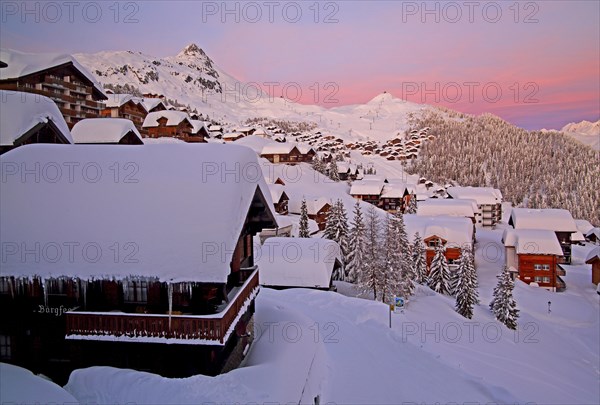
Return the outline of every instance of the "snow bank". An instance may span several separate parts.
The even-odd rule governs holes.
[[[5,404],[72,404],[74,405],[79,403],[75,398],[64,389],[58,385],[44,378],[35,375],[28,370],[14,365],[4,363],[0,363],[0,403]]]

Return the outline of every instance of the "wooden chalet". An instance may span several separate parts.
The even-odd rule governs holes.
[[[328,214],[331,207],[330,201],[325,198],[306,198],[307,211],[309,219],[314,220],[321,231],[325,229]],[[290,198],[288,203],[289,209],[289,213],[299,215],[301,214],[301,208],[302,198]]]
[[[272,163],[280,163],[295,164],[299,163],[303,161],[303,157],[301,153],[296,145],[292,143],[285,142],[283,143],[273,143],[265,145],[262,150],[260,156],[267,159]]]
[[[385,183],[379,201],[379,207],[389,212],[405,211],[412,198],[416,198],[416,188],[414,185],[403,183]]]
[[[238,132],[228,132],[230,133],[225,133],[221,135],[222,140],[226,142],[233,142],[240,139],[245,137],[246,136],[244,133]]]
[[[504,232],[503,241],[506,251],[506,267],[522,281],[528,284],[535,283],[541,287],[553,291],[563,291],[566,287],[565,282],[559,277],[565,273],[559,265],[559,259],[562,254],[562,249],[553,232],[548,230],[528,229],[508,229]]]
[[[0,336],[9,356],[2,360],[48,376],[63,385],[73,369],[102,365],[143,370],[169,377],[184,377],[201,373],[212,375],[239,365],[253,338],[254,299],[259,290],[258,268],[254,260],[253,236],[265,228],[276,228],[274,214],[265,197],[269,191],[262,177],[208,175],[204,170],[204,162],[210,162],[217,168],[259,164],[256,155],[250,149],[229,145],[158,145],[138,147],[69,145],[28,145],[11,151],[10,161],[18,165],[67,167],[73,162],[92,162],[102,168],[115,167],[115,162],[134,162],[139,171],[125,165],[120,167],[119,182],[114,181],[114,170],[94,183],[82,180],[81,171],[75,170],[72,183],[67,176],[51,184],[53,193],[48,193],[48,181],[22,181],[20,175],[7,175],[0,198],[0,231],[4,241],[16,241],[5,249],[0,280]],[[43,201],[52,211],[38,209],[40,204],[25,204],[24,201]],[[2,165],[10,159],[5,155],[0,157]],[[24,226],[24,218],[36,227]]]
[[[586,259],[586,264],[592,264],[591,274],[592,272],[591,279],[592,283],[596,285],[600,284],[600,247],[597,247],[591,251],[588,255]]]
[[[7,67],[0,70],[0,89],[33,93],[47,97],[56,103],[69,128],[82,119],[99,117],[104,106],[103,101],[107,99],[100,86],[90,72],[81,65],[71,55],[47,54],[34,54],[24,53],[12,50],[1,50],[0,59],[7,63]]]
[[[79,144],[110,144],[133,145],[143,145],[142,137],[133,122],[127,119],[119,118],[95,118],[93,119],[85,119],[78,122],[71,131],[74,143]]]
[[[30,93],[0,90],[0,155],[19,146],[36,143],[45,143],[68,144],[73,143],[73,139],[66,123],[56,104],[49,98]]]
[[[144,119],[148,113],[141,103],[132,96],[128,94],[110,94],[106,102],[106,107],[101,112],[101,117],[110,118],[123,118],[132,121],[139,133],[143,136],[147,134],[146,130],[143,126]]]
[[[557,240],[562,248],[563,254],[558,260],[559,264],[571,264],[571,247],[574,240],[579,238],[576,236],[580,233],[574,220],[571,214],[568,210],[560,209],[542,209],[512,208],[511,216],[508,223],[515,229],[526,229],[549,230],[554,232]]]
[[[283,185],[277,184],[270,184],[269,188],[275,211],[276,212],[281,215],[287,215],[289,211],[288,208],[289,198],[287,194],[285,193],[285,189]]]
[[[144,110],[146,114],[154,112],[162,111],[166,111],[167,107],[165,103],[159,98],[137,98],[133,98]]]
[[[355,198],[369,203],[376,206],[379,206],[381,197],[383,191],[384,185],[384,181],[374,180],[364,180],[353,182],[350,191],[350,195]]]
[[[165,137],[173,137],[191,143],[199,143],[206,142],[203,136],[197,133],[193,135],[194,127],[186,112],[166,110],[150,113],[147,115],[142,126],[147,130],[148,137],[154,138]]]
[[[463,248],[467,247],[473,251],[475,235],[471,221],[466,218],[447,216],[434,216],[430,217],[420,216],[413,214],[405,214],[404,218],[407,234],[411,242],[414,238],[414,234],[418,232],[424,243],[426,251],[426,256],[427,268],[429,269],[435,253],[435,249],[440,245],[444,247],[444,253],[451,270],[455,270],[458,266],[458,262]]]

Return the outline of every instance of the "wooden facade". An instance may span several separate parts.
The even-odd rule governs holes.
[[[591,279],[593,284],[598,285],[600,282],[600,257],[597,255],[587,260],[586,263],[592,265],[591,273]]]
[[[325,203],[324,205],[315,212],[311,213],[311,212],[308,213],[308,217],[316,222],[318,226],[320,231],[323,231],[325,228],[328,214],[331,208],[331,204]]]
[[[81,71],[76,68],[71,61],[58,66],[48,68],[22,77],[0,80],[0,89],[26,92],[43,95],[53,100],[58,106],[69,128],[73,127],[75,123],[84,118],[98,118],[105,105],[101,102],[107,98]]]
[[[0,145],[0,155],[19,146],[22,146],[27,144],[42,143],[71,144],[71,143],[52,121],[52,119],[45,123],[40,123],[29,130],[14,141],[12,145]]]
[[[274,163],[281,163],[294,164],[299,163],[304,161],[304,158],[302,154],[295,145],[289,152],[285,153],[275,153],[261,154],[261,157],[266,158],[269,162]]]
[[[158,119],[158,126],[151,126],[145,128],[149,137],[153,138],[166,137],[172,137],[180,139],[186,142],[195,143],[206,142],[201,133],[196,134],[192,134],[193,130],[193,125],[186,119],[182,120],[178,125],[167,125],[168,120],[165,116]]]
[[[274,201],[274,207],[276,212],[281,215],[287,215],[289,212],[288,208],[289,198],[285,192],[286,191],[282,191],[281,195],[278,201]]]
[[[552,291],[561,291],[564,287],[564,282],[559,278],[558,263],[558,257],[554,255],[519,254],[518,254],[518,271],[520,280],[528,284],[535,282],[542,288],[546,288]]]
[[[142,125],[147,114],[146,110],[138,103],[131,99],[117,107],[106,107],[100,112],[101,117],[112,118],[122,118],[131,120],[142,136],[148,136],[148,131]]]
[[[427,271],[429,272],[430,267],[432,262],[435,255],[435,248],[440,244],[447,245],[447,241],[437,236],[433,235],[424,239],[423,241],[425,245],[426,249],[426,255]],[[446,246],[444,251],[444,255],[446,258],[451,269],[456,268],[462,252],[462,248],[455,246]]]

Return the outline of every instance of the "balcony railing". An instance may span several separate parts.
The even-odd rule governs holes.
[[[143,340],[147,338],[176,339],[180,341],[172,343],[188,343],[193,344],[195,340],[205,340],[217,342],[223,344],[231,329],[235,326],[234,322],[247,302],[258,290],[258,270],[255,270],[242,286],[237,294],[220,313],[208,315],[180,315],[154,314],[135,314],[104,312],[100,313],[75,311],[66,313],[66,334],[68,339],[112,340],[120,337]]]

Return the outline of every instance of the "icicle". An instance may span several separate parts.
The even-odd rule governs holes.
[[[43,291],[44,299],[44,303],[47,308],[48,304],[48,280],[46,279],[41,279],[41,283]]]
[[[168,286],[168,302],[169,310],[168,308],[169,318],[169,331],[171,328],[171,321],[172,307],[173,299],[172,301],[173,295],[173,286],[169,281]]]
[[[193,286],[191,282],[188,282],[187,284],[188,286],[188,290],[189,300],[191,303],[192,299],[192,292]]]
[[[83,304],[84,310],[87,310],[87,292],[88,282],[87,280],[83,280],[82,282],[83,296]]]

